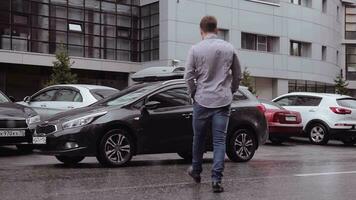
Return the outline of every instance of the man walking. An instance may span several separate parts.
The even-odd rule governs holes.
[[[190,49],[186,65],[185,79],[187,83],[189,92],[194,101],[193,114],[193,128],[194,132],[193,145],[193,154],[192,165],[188,170],[188,174],[193,178],[196,183],[200,183],[201,179],[200,175],[202,171],[202,162],[205,149],[205,138],[210,126],[213,137],[214,158],[212,173],[212,186],[213,192],[223,192],[224,190],[221,184],[223,174],[226,145],[226,135],[230,112],[230,104],[232,103],[233,95],[237,90],[239,86],[241,71],[239,61],[232,45],[222,40],[218,39],[217,34],[218,31],[216,18],[212,16],[205,16],[200,23],[201,35],[203,40]]]

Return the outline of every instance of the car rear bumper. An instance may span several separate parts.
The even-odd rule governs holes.
[[[269,124],[269,130],[270,136],[281,136],[285,137],[298,136],[302,135],[302,131],[303,127],[301,124],[277,124],[273,123],[275,124]]]
[[[330,138],[335,139],[341,139],[353,137],[356,137],[356,129],[352,128],[353,129],[330,129],[329,132]]]

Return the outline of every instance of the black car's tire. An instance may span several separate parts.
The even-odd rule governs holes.
[[[325,125],[324,125],[320,123],[313,123],[315,124],[311,124],[308,128],[308,135],[309,139],[312,144],[322,145],[326,145],[328,143],[329,139],[329,135],[328,130]]]
[[[82,161],[85,157],[83,156],[76,156],[70,157],[72,156],[55,156],[57,160],[61,162],[66,165],[73,165],[77,164]]]
[[[229,138],[227,142],[227,155],[231,161],[238,162],[246,162],[250,160],[251,160],[254,155],[257,148],[257,143],[254,135],[252,131],[248,129],[239,129],[233,133]]]
[[[277,137],[269,137],[269,139],[273,145],[281,145],[284,141],[285,143],[285,138]]]
[[[104,135],[99,144],[97,158],[100,164],[110,167],[119,167],[127,165],[132,158],[133,154],[134,147],[134,143],[132,138],[130,134],[126,130],[122,129],[116,129],[110,131]]]
[[[25,153],[32,153],[32,152],[34,148],[32,145],[16,145],[16,147],[20,152]]]
[[[192,160],[192,152],[178,152],[177,154],[186,161],[189,162],[193,161]]]
[[[340,140],[344,143],[345,146],[354,146],[355,143],[356,145],[356,138],[346,138],[348,139],[344,139]]]

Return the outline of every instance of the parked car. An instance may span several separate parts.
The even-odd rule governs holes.
[[[88,107],[61,113],[38,125],[34,137],[39,143],[44,145],[39,149],[41,153],[55,156],[60,161],[66,164],[76,164],[88,156],[95,156],[102,165],[111,166],[122,166],[127,164],[135,154],[178,153],[182,158],[190,160],[193,134],[192,125],[192,104],[191,99],[187,92],[187,88],[184,80],[171,80],[163,82],[148,82],[136,84],[108,98],[102,100]],[[245,87],[241,87],[235,95],[231,110],[230,124],[228,128],[227,141],[227,155],[234,162],[245,162],[251,159],[259,145],[264,144],[268,137],[268,131],[263,107],[257,100]],[[207,142],[206,151],[212,151],[212,142]],[[212,140],[211,134],[209,134],[208,141]]]
[[[289,138],[293,136],[301,136],[303,127],[302,122],[301,116],[299,112],[291,111],[287,110],[276,103],[261,99],[259,101],[265,106],[266,110],[265,115],[268,123],[269,133],[269,140],[274,144],[281,144]]]
[[[27,151],[32,150],[32,133],[36,126],[36,123],[40,123],[40,118],[38,114],[32,109],[18,104],[13,103],[9,98],[0,91],[0,146],[7,145],[16,145],[19,150],[23,151]]]
[[[35,95],[25,97],[23,101],[18,103],[32,108],[40,115],[43,120],[58,113],[72,109],[84,107],[92,104],[96,102],[117,92],[119,90],[109,87],[93,85],[86,85],[74,84],[72,85],[56,85],[47,87],[34,94]]]
[[[356,141],[356,99],[349,96],[334,94],[326,94],[303,92],[296,92],[283,95],[273,100],[273,101],[289,110],[301,112],[303,129],[313,144],[327,144],[330,139],[340,140],[347,145],[353,145]]]

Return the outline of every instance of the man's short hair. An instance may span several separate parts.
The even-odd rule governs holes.
[[[208,33],[214,32],[217,28],[217,19],[213,16],[206,16],[202,18],[200,23],[200,27],[203,32]]]

